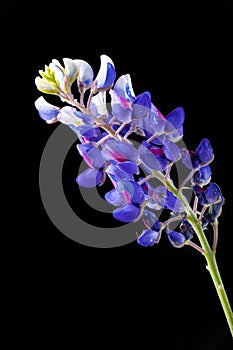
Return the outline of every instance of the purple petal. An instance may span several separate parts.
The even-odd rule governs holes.
[[[192,180],[194,184],[196,184],[200,186],[202,186],[206,185],[210,182],[211,178],[211,173],[212,175],[211,169],[209,165],[201,167],[199,170],[198,169],[195,173]]]
[[[124,204],[125,200],[125,199],[121,193],[117,190],[114,189],[110,191],[105,194],[105,199],[111,204],[115,206],[120,206]]]
[[[116,77],[116,73],[113,62],[107,55],[102,55],[100,56],[101,62],[100,69],[97,75],[96,80],[96,87],[98,90],[101,89],[105,89],[110,88],[113,84]]]
[[[130,202],[136,205],[140,204],[145,200],[145,196],[143,190],[139,184],[133,181],[126,180],[122,180],[117,182],[117,189],[124,197],[127,202],[130,203]]]
[[[44,98],[45,97],[40,96],[35,102],[35,106],[38,111],[40,117],[44,120],[48,122],[57,121],[57,118],[56,118],[60,110],[61,109],[47,102]]]
[[[164,143],[163,150],[166,157],[167,158],[173,162],[177,161],[181,156],[181,152],[179,147],[174,143],[168,140],[165,140]]]
[[[128,174],[130,173],[124,171],[118,167],[118,164],[110,164],[106,169],[105,171],[107,175],[108,175],[112,182],[115,188],[117,183],[120,180],[129,180],[134,181],[134,178],[132,174]]]
[[[133,119],[139,119],[144,118],[149,115],[151,106],[151,96],[149,92],[144,92],[136,97],[132,104],[133,112]]]
[[[126,143],[119,141],[115,139],[111,138],[111,139],[106,140],[103,145],[102,152],[103,157],[107,160],[110,161],[113,159],[119,162],[123,162],[127,160],[131,161],[135,163],[137,162],[138,158],[138,153],[136,149],[132,146]]]
[[[202,140],[196,150],[196,153],[199,160],[201,164],[205,164],[210,162],[212,161],[214,157],[213,150],[212,148],[209,140],[205,138],[205,139]]]
[[[183,246],[186,240],[185,236],[179,232],[175,231],[169,231],[167,232],[168,238],[169,240],[174,247],[178,248]]]
[[[183,125],[185,117],[184,109],[181,107],[179,107],[175,109],[166,116],[166,132],[173,132],[177,130]]]
[[[125,222],[131,222],[135,220],[136,220],[140,213],[140,208],[132,204],[127,204],[125,205],[120,207],[113,211],[113,214],[114,218],[120,221]]]
[[[137,238],[137,243],[145,247],[152,246],[157,243],[159,242],[161,235],[162,234],[158,231],[150,230],[143,230],[142,234]]]
[[[212,184],[211,182],[205,192],[205,196],[208,203],[214,203],[220,201],[222,197],[221,189],[220,188],[217,184],[212,182]]]
[[[135,95],[132,86],[131,78],[129,74],[125,74],[127,75],[121,75],[123,76],[119,77],[114,86],[114,90],[118,95],[122,97],[126,100],[130,102],[131,102],[135,99]]]
[[[88,169],[83,172],[76,178],[76,182],[81,186],[89,188],[94,187],[99,184],[100,184],[103,176],[103,172],[97,169]]]
[[[168,139],[172,141],[173,142],[177,142],[181,140],[183,136],[183,124],[179,129],[175,130],[177,131],[171,134],[168,134],[166,135]]]
[[[78,151],[83,158],[89,166],[89,167],[99,169],[104,167],[105,163],[105,161],[99,149],[90,144],[79,144],[75,147],[77,147]]]

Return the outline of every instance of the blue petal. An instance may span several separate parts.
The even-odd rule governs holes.
[[[161,233],[159,231],[149,230],[143,230],[142,234],[137,238],[137,243],[145,247],[152,246],[157,243],[158,243],[161,236]]]
[[[175,109],[166,116],[166,132],[173,132],[177,130],[183,125],[185,117],[185,113],[183,108],[181,107],[179,107]]]
[[[104,167],[105,163],[105,161],[99,149],[90,144],[77,144],[77,146],[76,146],[80,154],[89,166],[93,168],[99,169]]]
[[[129,174],[137,174],[139,170],[137,165],[134,163],[130,161],[124,161],[126,162],[121,162],[116,165],[122,170],[128,173]]]
[[[165,119],[161,114],[157,108],[152,104],[151,107],[150,112],[148,117],[143,120],[144,122],[144,131],[147,132],[149,138],[149,134],[151,136],[156,133],[160,134],[164,131],[165,127]]]
[[[183,246],[186,240],[185,236],[182,234],[176,231],[169,231],[167,232],[168,238],[169,240],[174,247],[178,248]]]
[[[164,186],[157,186],[155,190],[154,191],[153,197],[155,201],[160,206],[165,209],[169,209],[173,211],[174,212],[181,212],[184,210],[181,201],[174,196],[172,192],[171,192]]]
[[[206,185],[210,182],[211,178],[211,173],[212,175],[211,169],[209,165],[207,165],[200,168],[200,169],[196,171],[194,175],[192,180],[194,184],[198,184],[196,185],[202,186]]]
[[[159,231],[161,227],[161,225],[160,221],[159,221],[154,213],[148,210],[146,210],[144,209],[142,217],[142,219],[145,225],[148,229],[152,229],[156,231]]]
[[[195,152],[190,151],[185,148],[181,148],[181,152],[182,160],[185,166],[189,169],[194,169],[199,167],[199,161]]]
[[[94,128],[90,126],[86,125],[75,127],[71,125],[71,129],[77,134],[81,142],[85,141],[92,142],[97,142],[103,137],[99,128]]]
[[[119,121],[124,122],[130,122],[131,120],[132,111],[130,103],[126,100],[117,94],[114,90],[110,90],[111,99],[112,113],[115,118]]]
[[[125,205],[120,207],[113,211],[113,215],[115,219],[116,219],[123,222],[131,222],[135,220],[136,220],[140,213],[140,209],[136,206],[132,204],[127,204]]]
[[[149,150],[147,146],[146,148],[146,143],[142,142],[143,143],[139,146],[138,151],[141,159],[145,164],[147,166],[152,169],[156,170],[161,171],[165,170],[169,162],[163,154],[159,148],[152,147],[151,146]],[[154,154],[156,150],[158,151],[157,154],[157,156]]]
[[[74,61],[79,71],[79,73],[77,78],[78,82],[79,82],[85,87],[89,86],[92,83],[94,74],[91,66],[85,61],[80,59],[78,59],[74,60]]]
[[[96,78],[96,88],[99,89],[103,89],[110,88],[113,84],[116,77],[116,73],[113,62],[107,55],[102,55],[100,56],[101,62],[101,66]]]
[[[111,204],[115,206],[120,206],[124,204],[125,200],[122,194],[117,190],[114,189],[110,191],[105,194],[105,199]]]
[[[132,146],[127,143],[122,142],[112,138],[107,140],[103,143],[102,154],[103,155],[105,159],[110,161],[113,159],[119,162],[123,162],[127,160],[131,161],[136,163],[138,159],[138,153],[136,149]]]
[[[172,141],[173,142],[177,142],[181,140],[183,136],[183,124],[179,129],[175,130],[177,131],[171,134],[168,134],[166,135],[168,139]]]
[[[133,204],[137,205],[142,203],[145,199],[144,191],[143,190],[139,184],[133,181],[126,180],[122,180],[117,182],[117,190],[122,193],[123,196],[125,197],[126,201],[130,202]]]
[[[214,203],[220,201],[222,197],[221,190],[219,186],[215,183],[210,183],[208,187],[205,192],[205,196],[208,203]]]
[[[131,102],[135,99],[135,95],[132,86],[131,78],[129,74],[125,74],[127,75],[121,75],[123,76],[119,77],[114,86],[114,90],[117,94],[125,99],[130,102]]]
[[[196,150],[196,153],[199,160],[201,164],[205,164],[210,162],[212,161],[214,157],[213,150],[212,148],[209,140],[205,138],[205,139],[202,140]]]
[[[133,112],[133,119],[139,119],[144,118],[149,115],[151,106],[151,96],[149,92],[144,92],[136,97],[132,104]]]
[[[103,173],[101,170],[95,169],[87,169],[79,175],[76,179],[77,184],[78,184],[81,186],[89,188],[94,187],[102,182]]]
[[[181,156],[181,152],[179,147],[174,143],[172,141],[166,140],[164,142],[163,150],[166,157],[167,158],[173,162],[177,161]]]
[[[105,171],[107,175],[108,175],[112,182],[115,188],[117,183],[120,180],[129,180],[134,181],[134,179],[133,175],[126,172],[119,168],[117,164],[110,164],[106,169]]]
[[[56,118],[60,110],[61,109],[47,102],[44,98],[45,97],[40,96],[35,102],[35,106],[38,111],[39,114],[42,119],[48,122],[55,121],[58,119]]]

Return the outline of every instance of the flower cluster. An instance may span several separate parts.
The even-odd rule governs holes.
[[[116,71],[113,61],[106,55],[101,55],[99,72],[95,75],[90,65],[85,61],[78,59],[63,58],[64,68],[57,60],[53,60],[40,74],[35,81],[38,90],[44,93],[58,95],[63,102],[68,102],[66,106],[60,108],[47,102],[41,95],[34,104],[41,118],[50,123],[60,122],[69,126],[76,134],[78,139],[77,150],[87,164],[87,169],[77,176],[76,182],[79,186],[90,187],[101,186],[108,178],[112,184],[112,189],[105,194],[105,199],[114,207],[113,214],[114,218],[123,222],[135,222],[142,219],[146,229],[137,237],[138,244],[148,247],[158,243],[164,231],[173,247],[182,247],[186,244],[195,245],[191,241],[195,234],[186,205],[186,198],[183,193],[189,183],[194,196],[193,211],[198,215],[199,221],[204,229],[215,223],[220,214],[225,200],[218,185],[210,180],[212,175],[210,164],[215,157],[209,140],[205,138],[200,143],[194,152],[178,145],[183,136],[183,126],[185,118],[185,113],[183,107],[177,107],[168,114],[164,116],[152,102],[151,94],[147,90],[136,95],[133,89],[130,74],[125,74],[116,79]],[[170,174],[172,165],[180,161],[191,171],[189,175],[183,182],[179,189],[175,190]],[[170,215],[167,221],[161,222],[154,213],[162,209],[167,210]],[[154,188],[150,183],[151,178],[158,178],[162,183]],[[79,99],[74,98],[72,86],[77,83]],[[173,221],[179,222],[179,227],[177,231],[170,228]],[[134,140],[141,140],[136,148]]]

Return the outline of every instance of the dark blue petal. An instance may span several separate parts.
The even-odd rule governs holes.
[[[138,153],[136,149],[134,147],[127,143],[119,141],[115,139],[112,138],[107,140],[103,143],[102,154],[106,160],[110,161],[114,159],[115,160],[119,162],[123,162],[127,160],[131,161],[135,163],[137,162],[138,158]]]
[[[136,97],[132,104],[133,111],[133,115],[132,118],[135,119],[139,119],[144,118],[149,115],[151,106],[151,96],[149,92],[144,92]]]
[[[111,204],[115,206],[120,206],[124,204],[125,200],[125,199],[122,194],[118,191],[114,189],[110,191],[105,194],[105,199]]]
[[[178,248],[183,246],[186,240],[185,236],[179,232],[175,231],[169,231],[167,232],[168,238],[169,240],[174,247]]]
[[[166,157],[167,158],[173,162],[177,161],[181,156],[181,152],[179,147],[174,143],[172,141],[166,140],[165,139],[163,148],[164,154]]]
[[[76,178],[76,182],[81,186],[89,188],[91,187],[95,187],[96,185],[100,184],[103,176],[103,172],[101,170],[95,169],[88,169],[83,172]]]
[[[161,233],[159,231],[149,230],[143,230],[142,234],[137,238],[137,243],[145,247],[152,246],[157,243],[158,243],[161,236]]]
[[[120,207],[113,211],[113,214],[114,218],[120,221],[125,222],[131,222],[135,220],[136,220],[140,213],[140,208],[132,204],[127,204],[125,205]]]
[[[203,164],[204,164],[208,163],[212,161],[214,157],[213,150],[211,146],[210,142],[208,139],[204,138],[200,143],[196,150],[196,153],[200,163]]]
[[[125,199],[128,203],[132,202],[131,203],[136,205],[140,204],[145,200],[145,196],[143,190],[139,184],[133,181],[123,180],[117,182],[117,189],[124,197]]]
[[[174,132],[180,128],[183,125],[185,117],[185,113],[183,108],[181,107],[179,107],[175,109],[166,116],[166,128],[165,126],[166,132]]]
[[[208,203],[206,198],[205,195],[206,190],[203,188],[197,185],[195,185],[191,188],[193,188],[193,191],[195,195],[198,199],[200,204],[203,205],[207,204]]]
[[[210,182],[211,178],[211,173],[212,175],[211,169],[209,165],[201,167],[199,170],[198,169],[195,173],[192,180],[194,184],[196,184],[200,186],[202,186],[206,185]]]
[[[99,149],[90,144],[79,144],[76,146],[78,151],[83,158],[90,167],[93,168],[99,169],[104,167],[105,163],[105,161]]]
[[[193,237],[195,233],[192,227],[192,226],[186,218],[184,218],[183,217],[181,226],[180,230],[181,228],[181,233],[184,235],[186,240],[193,238]]]
[[[217,203],[215,203],[210,206],[209,215],[209,221],[213,223],[220,215],[222,211],[222,206],[223,206],[225,202],[225,198],[222,196],[220,201]]]
[[[161,225],[160,221],[159,221],[154,213],[148,210],[146,210],[144,209],[142,217],[142,219],[145,225],[148,229],[152,229],[156,231],[159,231],[161,227]]]
[[[219,186],[215,183],[210,183],[208,187],[205,192],[205,196],[208,203],[214,203],[220,201],[222,197],[221,190]]]
[[[182,160],[185,166],[189,169],[194,169],[199,167],[199,161],[195,152],[190,151],[185,148],[181,148],[181,152]]]

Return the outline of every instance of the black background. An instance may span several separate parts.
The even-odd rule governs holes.
[[[7,50],[14,62],[15,77],[12,83],[13,90],[20,99],[17,112],[18,124],[16,133],[19,138],[20,155],[15,150],[11,158],[23,180],[20,184],[20,200],[16,210],[21,214],[17,224],[23,246],[18,263],[22,262],[22,268],[16,275],[18,290],[22,292],[18,300],[22,314],[26,319],[20,339],[31,344],[54,346],[61,343],[65,349],[97,347],[110,349],[115,348],[166,349],[171,346],[175,349],[231,349],[232,341],[225,318],[209,275],[205,268],[204,258],[191,248],[175,249],[164,238],[156,247],[145,249],[133,243],[118,248],[104,249],[91,248],[72,241],[54,227],[44,209],[39,195],[38,176],[40,158],[47,140],[57,125],[47,125],[39,118],[33,103],[40,95],[33,82],[39,71],[55,57],[61,62],[63,57],[80,58],[90,63],[96,73],[99,67],[99,57],[102,53],[110,56],[115,64],[118,77],[122,74],[130,73],[136,95],[147,90],[151,92],[153,102],[164,115],[180,105],[185,109],[184,140],[189,149],[195,149],[203,137],[209,138],[214,149],[215,159],[212,165],[213,175],[212,179],[220,185],[226,200],[220,221],[220,233],[217,257],[223,280],[230,299],[233,304],[232,267],[232,238],[231,219],[232,215],[231,174],[229,167],[231,162],[232,66],[233,13],[231,1],[221,3],[156,1],[152,5],[145,2],[137,4],[104,3],[100,2],[94,6],[90,3],[67,2],[59,4],[51,2],[40,2],[29,5],[11,3],[0,15],[7,20],[2,33]],[[70,160],[66,173],[66,185],[76,175]],[[102,219],[95,217],[96,226]]]

